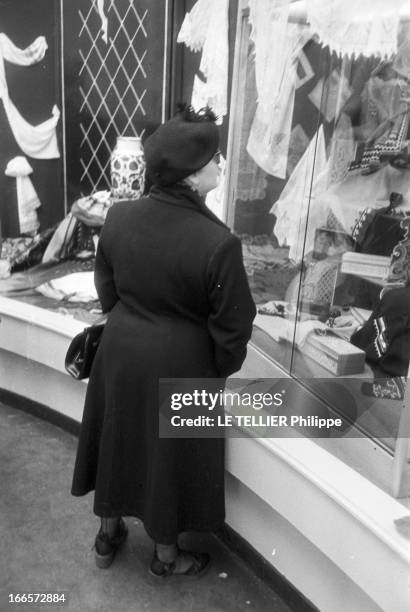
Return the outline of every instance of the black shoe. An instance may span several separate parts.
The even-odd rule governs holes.
[[[176,560],[169,563],[161,561],[158,556],[156,548],[150,565],[149,572],[153,577],[166,579],[171,577],[182,578],[193,580],[197,579],[203,575],[209,569],[210,563],[210,556],[205,553],[198,553],[190,551],[185,551],[178,548],[177,557],[183,556],[189,563],[189,564],[186,570],[182,572],[177,570],[177,564]]]
[[[97,567],[104,569],[108,568],[111,565],[118,550],[125,540],[128,534],[128,530],[122,518],[118,522],[117,532],[115,536],[111,537],[100,529],[95,539],[95,559]]]

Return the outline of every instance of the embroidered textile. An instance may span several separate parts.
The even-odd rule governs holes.
[[[401,9],[408,0],[394,0],[394,2],[387,2],[383,0],[362,0],[358,2],[347,2],[343,0],[306,0],[307,18],[313,33],[317,34],[324,46],[328,45],[330,50],[342,55],[356,55],[388,57],[397,52],[397,36]]]
[[[284,188],[280,197],[273,206],[271,211],[277,218],[274,228],[274,232],[281,246],[290,246],[289,257],[292,261],[300,262],[305,254],[312,250],[316,228],[323,224],[327,211],[326,199],[320,197],[325,189],[327,172],[327,162],[323,126],[320,126],[319,130],[310,143]]]
[[[326,80],[322,78],[308,95],[308,97],[318,110],[322,112],[327,122],[332,122],[339,114],[342,107],[351,95],[351,91],[346,77],[341,75],[335,68]]]
[[[276,97],[284,77],[284,69],[287,64],[289,51],[288,46],[288,21],[290,0],[249,0],[249,22],[251,26],[251,32],[250,36],[255,46],[255,73],[258,101],[262,106],[269,107],[273,104],[272,93]]]
[[[401,210],[410,210],[410,191],[407,173],[394,168],[390,165],[384,165],[377,173],[369,175],[350,173],[342,182],[332,185],[327,189],[326,194],[328,205],[343,228],[348,233],[352,232],[360,212],[368,207],[378,209],[388,206],[389,202],[389,197],[392,192],[398,192],[403,194],[403,204],[400,206]]]
[[[298,57],[304,46],[311,36],[308,27],[287,23],[290,2],[285,0],[250,0],[250,8],[251,38],[255,47],[255,72],[258,103],[247,146],[247,150],[254,160],[266,173],[282,178],[286,177],[287,162],[292,124],[296,86],[299,85],[297,75]]]
[[[362,104],[361,130],[363,139],[357,143],[355,157],[349,167],[349,171],[360,170],[364,175],[379,170],[383,162],[387,162],[402,151],[407,137],[409,124],[409,99],[410,89],[406,81],[401,78],[395,78],[385,79],[378,76],[372,76],[363,91],[361,100]]]
[[[102,227],[105,221],[106,216],[114,201],[111,195],[111,191],[106,190],[96,192],[92,195],[80,198],[73,203],[71,210],[72,215],[74,216],[86,225],[92,227]]]
[[[18,49],[4,33],[0,33],[0,98],[2,99],[9,124],[17,143],[25,155],[38,159],[48,159],[60,157],[57,141],[56,128],[60,115],[59,109],[55,105],[52,110],[52,116],[41,124],[34,126],[24,119],[11,100],[9,96],[5,72],[4,60],[20,66],[29,66],[43,60],[48,44],[43,36],[36,38],[34,42],[25,49]]]
[[[255,63],[250,51],[248,54],[243,111],[239,149],[239,157],[237,179],[236,199],[244,201],[251,201],[260,200],[265,198],[267,186],[267,180],[266,173],[256,163],[246,150],[246,146],[255,114],[257,103],[257,99],[255,77]]]
[[[347,175],[350,165],[355,153],[355,145],[352,125],[350,117],[343,113],[336,125],[331,143],[329,158],[328,185],[343,181]]]
[[[296,124],[291,133],[290,140],[288,156],[287,173],[292,174],[297,164],[308,146],[310,141],[304,130],[300,124]]]
[[[2,241],[1,252],[1,261],[8,263],[9,271],[14,272],[27,269],[35,265],[40,263],[43,254],[51,237],[54,232],[55,228],[51,227],[33,236],[23,236],[16,238],[6,238]]]
[[[16,178],[17,197],[20,234],[31,234],[36,232],[40,226],[37,215],[36,209],[40,207],[41,203],[36,192],[29,175],[34,171],[24,156],[17,156],[8,162],[5,172],[7,176]]]
[[[194,90],[193,97],[199,98],[211,107],[217,116],[221,118],[227,114],[228,64],[229,59],[228,40],[228,31],[229,25],[228,18],[229,0],[198,0],[190,12],[186,14],[176,42],[183,43],[194,52],[202,50],[202,55],[199,69],[206,79],[205,88],[200,79],[196,79],[194,86],[200,89],[198,91]]]

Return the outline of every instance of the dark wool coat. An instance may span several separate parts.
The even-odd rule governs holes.
[[[187,378],[226,377],[239,369],[245,357],[255,311],[243,264],[240,240],[206,208],[200,197],[187,187],[179,185],[161,189],[154,187],[148,196],[136,202],[116,203],[109,212],[102,232],[96,257],[95,280],[104,311],[110,313],[90,376],[72,486],[73,495],[83,495],[95,488],[94,511],[99,516],[136,516],[142,520],[150,536],[160,543],[173,543],[180,532],[214,530],[224,522],[224,441],[220,439],[171,439],[158,437],[158,378]]]

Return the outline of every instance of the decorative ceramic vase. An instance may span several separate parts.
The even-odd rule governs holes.
[[[135,200],[141,197],[144,191],[145,175],[145,162],[143,149],[140,137],[126,137],[118,136],[115,148],[112,153],[110,162],[112,195],[114,199],[118,200],[122,199]]]

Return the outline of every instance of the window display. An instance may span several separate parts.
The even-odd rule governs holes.
[[[299,3],[248,2],[240,6],[231,112],[227,194],[228,219],[242,240],[244,258],[257,310],[257,338],[263,337],[263,350],[290,376],[307,384],[329,407],[349,419],[353,425],[394,453],[398,437],[402,435],[403,401],[410,355],[409,325],[407,311],[408,276],[407,241],[410,212],[410,24],[398,14],[399,5],[379,19],[380,11],[372,5],[372,14],[359,16],[354,25],[345,13],[341,21],[336,20],[341,3],[335,2],[318,16],[318,2]],[[319,379],[336,379],[335,394],[343,388],[351,393],[353,405],[343,404],[329,392],[324,393]],[[345,41],[339,36],[344,27]]]

